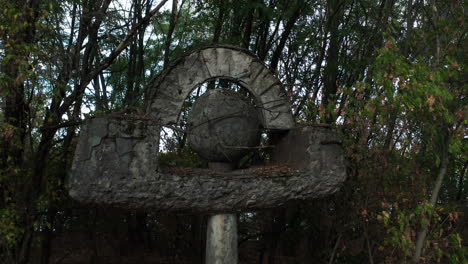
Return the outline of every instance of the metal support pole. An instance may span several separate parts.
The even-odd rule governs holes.
[[[238,264],[237,239],[237,216],[234,214],[220,214],[211,216],[208,220],[206,250],[206,264]]]
[[[209,217],[207,227],[206,252],[206,264],[238,264],[237,235],[237,214],[217,214]],[[210,162],[208,168],[219,171],[227,171],[232,170],[232,165],[228,163]]]

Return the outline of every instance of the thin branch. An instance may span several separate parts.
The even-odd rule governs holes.
[[[341,241],[342,235],[341,233],[338,237],[332,252],[329,262],[329,264],[333,264],[334,262],[335,257],[336,253],[336,252]]]
[[[57,125],[51,126],[41,127],[40,129],[41,131],[48,130],[56,130],[56,129],[68,127],[80,125],[83,122],[80,120],[78,121],[70,121],[62,123]]]
[[[109,56],[102,61],[98,67],[87,76],[86,80],[91,80],[103,70],[110,66],[110,65],[131,42],[134,37],[138,32],[141,27],[145,26],[149,23],[151,18],[161,9],[168,0],[163,0],[160,4],[146,15],[141,21],[134,25],[122,42],[113,50]]]
[[[148,13],[142,20],[133,26],[124,39],[110,54],[109,56],[102,60],[96,68],[84,77],[80,84],[78,88],[74,90],[72,94],[68,97],[66,99],[59,109],[59,113],[64,113],[69,107],[77,97],[80,94],[84,92],[85,88],[91,80],[92,80],[98,75],[105,69],[109,67],[114,60],[119,56],[122,51],[126,49],[141,27],[145,26],[149,23],[151,19],[164,5],[168,0],[162,0],[160,4],[155,8]]]

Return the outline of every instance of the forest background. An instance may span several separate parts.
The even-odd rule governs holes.
[[[164,69],[170,61],[195,48],[218,43],[237,46],[252,51],[273,70],[283,82],[297,122],[328,123],[343,131],[349,178],[340,191],[331,197],[305,202],[288,203],[284,207],[239,215],[239,246],[243,263],[467,263],[468,218],[467,141],[466,119],[467,115],[467,30],[465,18],[466,2],[461,0],[206,0],[62,0],[0,0],[0,260],[4,263],[203,263],[206,215],[182,215],[152,211],[131,211],[80,204],[70,199],[64,186],[82,121],[90,116],[112,112],[139,113],[144,106],[150,80]],[[176,129],[162,134],[164,152],[160,161],[166,166],[202,166],[206,164],[187,147],[184,129]],[[245,162],[256,163],[268,158],[266,153],[257,152]],[[186,100],[187,110],[196,98],[195,94]],[[185,119],[181,118],[179,128],[184,128]]]

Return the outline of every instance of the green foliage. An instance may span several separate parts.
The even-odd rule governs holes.
[[[242,241],[256,243],[266,258],[273,259],[278,252],[301,258],[290,261],[329,263],[333,251],[336,263],[367,263],[372,254],[373,263],[403,263],[411,258],[414,251],[416,234],[422,226],[430,227],[423,263],[467,263],[466,240],[460,231],[467,227],[465,214],[468,183],[466,176],[467,73],[465,2],[457,1],[321,1],[306,1],[279,57],[276,71],[292,104],[296,122],[317,122],[327,115],[344,133],[349,179],[338,195],[296,206],[288,205],[281,211],[243,214],[240,221]],[[46,252],[47,238],[56,238],[69,232],[83,232],[95,242],[106,236],[116,241],[120,250],[128,239],[134,244],[135,225],[143,228],[146,245],[156,248],[163,254],[183,255],[182,249],[195,247],[202,225],[191,218],[177,219],[150,212],[144,218],[134,212],[97,209],[71,201],[64,186],[79,130],[73,123],[93,114],[117,111],[143,112],[153,77],[162,72],[166,55],[172,60],[191,50],[211,43],[216,29],[220,25],[220,43],[246,47],[268,65],[283,36],[285,27],[299,1],[204,1],[196,0],[180,1],[169,54],[164,53],[170,25],[171,9],[160,12],[103,73],[79,90],[84,77],[118,46],[134,23],[159,1],[130,1],[132,5],[123,5],[113,0],[107,9],[100,6],[107,1],[38,1],[6,0],[1,3],[0,19],[0,258],[20,262],[21,249],[31,245],[31,252]],[[206,167],[206,163],[186,147],[187,114],[196,97],[192,95],[187,99],[175,130],[162,138],[164,152],[159,156],[159,165],[171,167]],[[445,148],[450,153],[447,173],[435,209],[424,202],[429,199]],[[336,91],[330,95],[332,103],[324,105],[322,101],[326,73],[335,72]],[[240,162],[247,166],[265,161],[266,155],[255,155]],[[335,60],[330,50],[332,34],[339,44]],[[333,3],[339,3],[338,10],[329,10]],[[30,233],[36,238],[26,242]]]
[[[7,207],[0,209],[0,246],[1,244],[4,250],[8,248],[13,247],[17,244],[18,240],[24,230],[19,223],[19,217],[17,213],[14,208]]]
[[[184,150],[180,153],[174,152],[161,152],[159,156],[159,162],[160,166],[165,167],[184,167],[191,168],[189,167],[199,168],[203,168],[207,167],[207,162],[199,157],[199,155],[194,152],[190,150]]]
[[[384,251],[389,247],[389,251],[395,252],[396,249],[398,253],[387,256],[386,263],[393,263],[396,261],[410,262],[415,245],[416,235],[421,226],[429,225],[431,230],[430,235],[426,243],[427,248],[424,257],[424,263],[465,263],[462,260],[466,261],[467,256],[467,248],[462,246],[462,240],[459,233],[453,228],[459,220],[460,212],[447,210],[442,207],[433,208],[431,204],[426,203],[418,206],[414,209],[400,209],[397,204],[392,204],[382,203],[384,211],[377,215],[377,219],[385,225],[386,235],[384,242],[379,248],[380,251]]]

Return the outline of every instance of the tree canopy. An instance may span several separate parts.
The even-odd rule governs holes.
[[[145,109],[152,80],[180,56],[194,49],[213,44],[228,44],[249,50],[274,71],[282,82],[292,106],[291,111],[297,123],[328,124],[341,129],[345,137],[344,146],[348,163],[348,180],[339,193],[322,200],[289,203],[282,208],[239,214],[240,260],[246,263],[461,263],[467,263],[468,214],[467,145],[467,51],[466,2],[459,0],[290,0],[62,0],[1,0],[0,11],[0,258],[7,263],[103,263],[106,257],[125,257],[132,263],[156,263],[144,259],[146,252],[172,263],[203,263],[205,216],[124,210],[79,204],[70,199],[64,186],[82,121],[91,116],[109,113],[141,113]],[[185,131],[187,111],[182,111],[178,126],[162,131],[163,144],[160,162],[165,166],[202,167],[207,164],[189,149]],[[241,166],[268,161],[268,153],[260,150],[241,160]],[[225,80],[215,80],[205,85],[243,90],[238,84]],[[203,89],[195,90],[185,103],[188,110]]]

